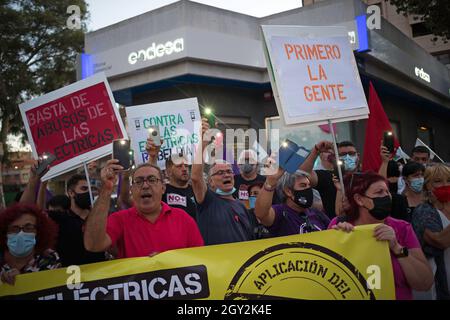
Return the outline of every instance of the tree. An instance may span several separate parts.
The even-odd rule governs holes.
[[[397,7],[397,13],[402,13],[405,15],[417,15],[416,19],[422,19],[428,29],[437,37],[442,37],[446,42],[450,37],[450,0],[384,0]]]
[[[77,53],[82,51],[88,16],[87,5],[84,0],[0,0],[0,120],[1,124],[0,135],[0,151],[3,146],[4,155],[2,163],[7,159],[8,149],[6,142],[7,134],[16,134],[25,132],[18,105],[21,103],[39,95],[49,92],[73,82],[76,80],[75,62]],[[79,29],[73,29],[74,16],[67,12],[70,5],[77,5],[80,9],[80,20],[81,24]],[[0,207],[3,203],[3,193],[0,179]]]

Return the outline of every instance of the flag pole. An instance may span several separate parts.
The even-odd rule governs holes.
[[[334,152],[335,152],[337,168],[338,170],[339,179],[341,187],[342,193],[343,198],[345,198],[345,190],[343,180],[342,170],[340,165],[339,164],[338,150],[336,138],[335,133],[331,120],[328,120],[328,122],[330,129],[331,134],[333,138]]]

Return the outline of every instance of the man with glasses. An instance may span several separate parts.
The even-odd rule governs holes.
[[[117,170],[123,170],[116,159],[108,160],[106,165],[101,172],[102,187],[98,198],[89,216],[84,237],[84,242],[87,249],[96,252],[105,250],[110,247],[116,245],[118,250],[118,258],[125,258],[147,256],[151,256],[157,253],[175,249],[202,246],[203,241],[195,221],[183,210],[171,207],[161,201],[165,186],[162,181],[162,174],[160,168],[148,163],[138,166],[131,175],[132,180],[131,195],[134,207],[113,213],[108,218],[109,200],[117,180]]]
[[[206,136],[209,129],[209,125],[207,119],[203,119],[201,137],[203,137],[202,148],[198,148],[192,170],[192,186],[198,206],[198,217],[197,222],[204,239],[206,245],[229,243],[252,240],[255,239],[254,227],[256,226],[256,218],[248,212],[244,205],[238,200],[233,197],[233,193],[237,190],[234,186],[234,174],[230,163],[217,159],[210,167],[208,173],[208,186],[203,177],[203,173],[204,167],[202,151],[206,149],[209,140]]]

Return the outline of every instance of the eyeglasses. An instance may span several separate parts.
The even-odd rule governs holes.
[[[226,174],[231,174],[229,175],[233,174],[233,170],[229,169],[227,170],[220,170],[210,176],[214,176],[218,175],[222,176]]]
[[[133,185],[137,185],[139,187],[143,187],[145,181],[146,182],[151,186],[154,186],[158,184],[159,181],[163,181],[161,179],[157,178],[154,176],[150,176],[146,177],[136,177],[133,182]]]
[[[10,234],[17,234],[21,231],[25,232],[26,233],[34,233],[37,231],[36,226],[36,225],[29,223],[30,224],[26,224],[23,226],[12,226],[8,227],[7,233]]]

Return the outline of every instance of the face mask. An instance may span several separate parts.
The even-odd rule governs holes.
[[[444,186],[436,188],[433,191],[433,193],[436,197],[439,202],[443,203],[450,202],[450,185],[446,186]]]
[[[74,200],[75,200],[75,204],[81,209],[90,209],[91,207],[90,196],[89,192],[84,192],[86,193],[76,193]]]
[[[422,192],[423,188],[424,180],[423,176],[422,178],[417,178],[410,180],[409,185],[413,192],[418,193]]]
[[[241,164],[243,165],[239,165],[240,171],[245,174],[247,174],[251,173],[254,169],[255,166],[252,164]]]
[[[405,182],[403,178],[401,176],[398,181],[398,193],[402,193],[405,188]]]
[[[348,154],[341,158],[342,162],[343,160],[344,165],[344,169],[347,171],[353,171],[357,168],[356,167],[357,156],[350,156]]]
[[[255,207],[255,205],[257,197],[255,196],[249,196],[249,207],[252,209],[256,208]]]
[[[364,208],[368,209],[370,214],[377,220],[383,220],[390,215],[392,207],[392,200],[390,196],[380,197],[370,198],[372,197],[364,196],[370,199],[372,199],[374,206],[372,209]]]
[[[397,194],[398,190],[398,183],[389,183],[389,190],[391,194]]]
[[[313,192],[312,188],[307,188],[309,189],[299,190],[294,190],[294,197],[293,201],[299,206],[303,208],[309,208],[312,206],[313,200]]]
[[[22,231],[16,234],[7,234],[7,244],[9,252],[15,257],[25,257],[29,255],[32,251],[36,243],[35,234],[33,233],[26,233]]]
[[[221,196],[229,196],[233,194],[236,190],[237,189],[233,187],[233,189],[231,191],[227,192],[224,191],[218,188],[217,188],[215,192],[217,192],[215,193]]]

